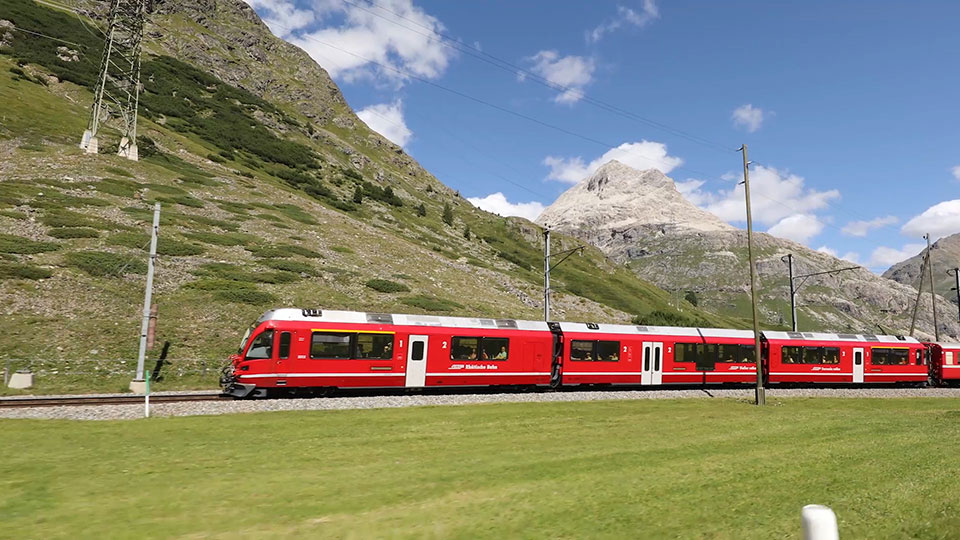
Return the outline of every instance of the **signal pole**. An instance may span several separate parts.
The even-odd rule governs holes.
[[[110,9],[108,30],[101,60],[88,127],[83,134],[80,147],[91,155],[99,152],[99,138],[101,123],[111,117],[120,117],[121,137],[117,154],[133,161],[138,161],[138,150],[136,142],[137,113],[140,81],[141,47],[144,25],[146,0],[112,0]]]
[[[739,150],[742,152],[743,160],[745,196],[748,238],[748,253],[750,268],[751,297],[755,345],[756,383],[755,403],[759,406],[765,404],[765,392],[763,384],[761,349],[756,290],[756,268],[753,251],[752,232],[752,223],[748,169],[749,165],[747,149],[747,145],[743,144]]]
[[[947,274],[953,273],[955,277],[956,281],[956,286],[950,289],[953,291],[956,291],[957,296],[958,312],[958,321],[960,321],[960,268],[956,268],[947,271]]]

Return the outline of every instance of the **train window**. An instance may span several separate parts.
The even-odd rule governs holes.
[[[781,350],[782,363],[787,364],[795,364],[802,363],[802,347],[788,346],[784,346]]]
[[[414,341],[412,348],[411,355],[411,359],[414,361],[418,361],[423,360],[424,356],[424,341]]]
[[[717,345],[718,351],[717,363],[736,363],[740,361],[740,345],[725,344]]]
[[[273,330],[265,330],[256,337],[251,344],[249,349],[244,359],[268,359],[272,357]]]
[[[394,335],[390,334],[364,333],[358,333],[356,340],[356,348],[353,355],[354,359],[392,359]]]
[[[291,332],[282,332],[280,336],[279,348],[278,350],[280,359],[287,359],[289,356],[291,341]]]
[[[593,350],[594,341],[574,340],[571,343],[571,348],[570,359],[573,361],[594,361]]]
[[[467,361],[476,360],[486,361],[491,360],[507,360],[509,356],[509,338],[482,337],[453,337],[451,351],[451,360],[463,360]]]
[[[822,364],[822,351],[817,347],[803,347],[801,363],[806,364]]]
[[[481,341],[482,360],[507,360],[509,355],[509,340],[505,338],[494,338],[484,337]]]
[[[352,337],[356,335],[351,333],[317,332],[312,333],[310,357],[316,359],[347,359],[351,358],[351,345]]]
[[[620,342],[616,341],[597,341],[596,352],[596,358],[600,361],[616,362],[619,361],[620,346]]]
[[[479,359],[479,350],[480,338],[474,337],[453,337],[451,351],[451,359],[456,360],[475,360]]]
[[[697,363],[696,365],[698,370],[709,371],[714,370],[718,351],[718,345],[714,344],[703,344],[699,346],[701,352],[697,359]]]
[[[571,342],[571,361],[596,361],[617,362],[620,358],[620,341],[580,340],[575,340]]]
[[[699,344],[687,343],[675,343],[675,349],[674,362],[678,362],[682,363],[687,362],[696,362],[700,354],[700,349]]]
[[[840,349],[835,347],[823,347],[822,350],[823,354],[822,359],[822,364],[839,364],[840,358]]]
[[[872,356],[871,363],[874,365],[909,365],[909,349],[897,348],[872,348]]]
[[[944,364],[947,365],[954,365],[954,353],[952,352],[945,352],[945,359]]]
[[[739,363],[749,363],[754,364],[756,363],[755,352],[755,345],[739,345]]]
[[[915,355],[916,365],[924,365],[924,360],[923,356],[922,351],[918,349],[918,350],[915,351]]]

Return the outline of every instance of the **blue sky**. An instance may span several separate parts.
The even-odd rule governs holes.
[[[738,226],[744,226],[739,145],[749,145],[755,227],[830,252],[878,271],[921,250],[924,231],[936,238],[960,231],[960,1],[788,2],[727,2],[648,0],[598,1],[248,0],[277,35],[301,47],[330,72],[364,122],[403,147],[439,179],[487,210],[530,218],[607,159],[616,158],[638,168],[658,167],[672,177],[689,200]]]

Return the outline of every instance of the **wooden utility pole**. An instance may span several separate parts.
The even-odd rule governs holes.
[[[790,295],[791,309],[792,331],[797,332],[796,296],[796,292],[794,287],[793,264],[793,255],[791,253],[781,258],[782,261],[785,257],[788,265],[789,273]]]
[[[756,405],[765,405],[765,391],[763,385],[763,380],[760,337],[756,290],[756,268],[753,251],[752,232],[752,222],[749,180],[749,165],[747,149],[747,145],[743,144],[740,149],[743,157],[744,181],[748,238],[748,253],[750,269],[750,282],[755,348],[756,380],[756,386],[755,401]]]
[[[931,305],[933,317],[935,341],[939,341],[939,333],[936,304],[936,296],[933,277],[933,263],[932,258],[930,234],[928,232],[925,236],[927,243],[927,268],[929,277],[930,287]]]

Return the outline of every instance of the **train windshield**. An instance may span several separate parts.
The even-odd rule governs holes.
[[[259,322],[258,322],[251,325],[246,331],[242,339],[241,343],[237,352],[238,355],[243,353],[244,348],[245,348],[250,337],[254,329],[258,326]]]

